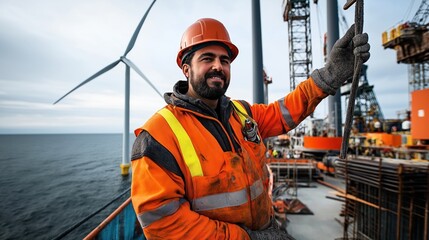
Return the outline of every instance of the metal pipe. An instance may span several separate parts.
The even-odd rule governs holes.
[[[126,177],[129,173],[130,162],[129,143],[129,114],[130,110],[129,106],[130,98],[130,68],[127,64],[126,66],[125,77],[125,87],[124,120],[123,141],[123,147],[122,164],[120,165],[121,169],[121,174]]]
[[[338,5],[337,0],[327,0],[327,57],[334,46],[335,42],[339,39],[338,10]],[[329,96],[328,101],[329,117],[328,115],[329,123],[330,127],[335,127],[335,136],[342,136],[342,128],[341,99],[341,95],[339,89],[335,95],[336,96]]]
[[[382,197],[383,182],[382,173],[382,159],[380,159],[378,167],[378,178],[379,182],[378,191],[378,203],[380,207],[378,210],[377,219],[377,224],[376,235],[377,239],[380,239],[381,231],[380,226],[381,228],[381,215]]]
[[[412,232],[413,226],[413,219],[414,203],[414,194],[410,195],[411,199],[410,200],[409,215],[408,232],[408,237],[409,239],[413,239],[413,230]]]
[[[424,223],[424,239],[429,239],[428,229],[429,223],[429,175],[428,177],[429,171],[429,165],[427,168],[427,172],[426,179],[427,177],[426,198],[425,206]]]
[[[264,103],[263,68],[262,44],[261,29],[260,4],[259,0],[252,0],[252,34],[253,40],[252,44],[253,48],[253,103]]]
[[[89,240],[96,239],[97,235],[115,218],[131,203],[131,197],[129,197],[105,219],[84,238],[83,240]]]
[[[397,240],[401,239],[401,221],[402,213],[401,215],[402,206],[403,188],[403,181],[402,176],[403,170],[403,166],[404,165],[400,164],[398,170],[398,178],[399,182],[398,187],[397,213],[396,230],[396,238]]]

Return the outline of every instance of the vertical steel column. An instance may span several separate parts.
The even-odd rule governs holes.
[[[327,57],[332,49],[332,48],[335,43],[339,38],[338,13],[338,5],[337,0],[327,0]],[[330,127],[334,125],[335,131],[335,136],[342,136],[342,129],[341,98],[341,94],[339,89],[335,95],[336,96],[328,96],[328,102],[329,116],[328,116]]]
[[[427,168],[426,176],[427,180],[426,195],[425,209],[424,220],[424,239],[429,239],[428,229],[429,225],[429,165]]]
[[[376,238],[376,239],[380,239],[381,231],[381,223],[382,205],[382,192],[383,186],[382,167],[382,159],[379,160],[378,171],[378,179],[379,183],[378,190],[378,204],[377,219]]]
[[[414,204],[414,198],[415,194],[410,194],[410,200],[409,215],[408,232],[408,237],[409,239],[413,239],[413,230],[412,232],[413,224],[413,220]]]
[[[252,43],[253,49],[253,103],[264,103],[264,97],[263,64],[262,45],[261,28],[260,5],[259,0],[252,0],[252,35],[253,39]]]
[[[398,170],[398,178],[399,182],[398,191],[397,209],[396,230],[396,239],[401,239],[401,224],[402,212],[401,214],[402,209],[402,205],[403,189],[403,181],[402,176],[403,170],[403,166],[404,165],[400,164]]]
[[[121,169],[121,174],[126,177],[129,173],[130,162],[129,143],[129,116],[130,108],[129,110],[130,92],[130,68],[127,64],[126,66],[125,79],[125,93],[124,120],[123,141],[123,147],[122,164],[120,165]]]

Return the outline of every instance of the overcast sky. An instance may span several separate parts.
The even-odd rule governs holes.
[[[113,1],[109,0],[63,0],[59,1],[45,0],[1,0],[0,5],[0,134],[17,133],[121,133],[123,128],[124,90],[125,66],[121,63],[115,68],[80,88],[55,105],[55,101],[91,75],[120,57],[124,52],[137,25],[152,1],[148,0]],[[162,93],[170,91],[175,82],[184,77],[175,62],[180,39],[185,29],[199,18],[208,17],[219,19],[228,29],[233,42],[238,46],[240,53],[232,65],[232,76],[228,96],[253,102],[252,89],[252,53],[251,0],[206,0],[202,1],[178,0],[158,0],[147,17],[134,47],[128,56],[144,73]],[[397,118],[397,111],[408,109],[408,65],[396,63],[396,51],[389,49],[384,49],[381,44],[381,33],[404,21],[411,20],[420,4],[420,0],[365,0],[365,16],[364,31],[370,35],[371,59],[367,62],[369,83],[374,85],[374,91],[384,114],[385,118]],[[288,27],[282,16],[282,0],[261,0],[262,41],[264,66],[274,82],[269,85],[269,101],[275,101],[289,92],[289,78]],[[131,103],[130,126],[131,130],[140,126],[156,111],[164,106],[165,102],[148,84],[135,73],[131,71]],[[326,1],[322,0],[317,5],[311,1],[313,68],[323,67],[322,44],[323,34],[326,30]],[[353,24],[354,8],[339,11],[349,25]],[[323,119],[327,114],[327,101],[323,101],[314,115]],[[339,7],[344,6],[345,0],[338,0]],[[340,35],[344,35],[344,28],[340,26]],[[346,108],[343,102],[343,115]]]

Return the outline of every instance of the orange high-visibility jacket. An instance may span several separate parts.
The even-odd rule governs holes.
[[[243,101],[233,102],[225,96],[221,97],[217,111],[211,109],[199,100],[186,97],[187,82],[179,81],[174,88],[174,92],[164,96],[168,105],[150,118],[142,127],[135,130],[137,138],[134,143],[132,157],[132,186],[131,191],[132,203],[147,239],[250,239],[241,225],[253,230],[260,230],[269,226],[272,213],[272,203],[267,191],[268,187],[267,168],[265,162],[266,149],[262,141],[258,142],[247,141],[242,131],[244,118],[253,119],[258,126],[260,139],[283,134],[294,128],[311,113],[322,99],[327,95],[310,79],[299,84],[297,89],[278,101],[267,105],[261,104],[251,105]]]

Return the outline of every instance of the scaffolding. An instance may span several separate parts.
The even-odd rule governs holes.
[[[409,78],[409,91],[410,93],[417,90],[421,90],[429,88],[429,62],[425,61],[427,62],[409,64],[408,68]]]
[[[290,90],[293,91],[299,83],[307,79],[309,76],[312,69],[311,31],[310,22],[310,5],[309,0],[283,0],[283,17],[284,21],[288,22],[289,52],[290,85]]]

